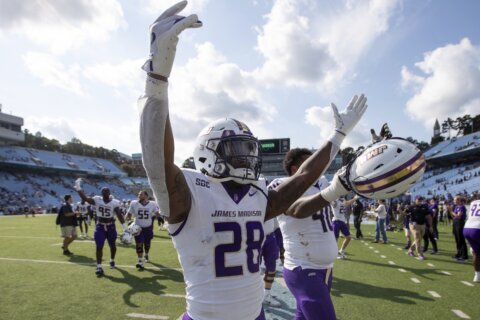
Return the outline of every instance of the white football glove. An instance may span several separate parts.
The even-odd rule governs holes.
[[[320,193],[323,199],[329,202],[335,201],[339,198],[348,194],[351,190],[346,181],[346,166],[344,166],[338,170],[334,176],[329,186],[321,191]]]
[[[75,180],[74,188],[77,192],[82,191],[83,191],[83,186],[82,188],[83,180],[82,178],[79,178]]]
[[[151,36],[150,43],[150,56],[143,66],[142,69],[149,73],[160,75],[168,78],[171,72],[175,56],[176,48],[178,41],[178,35],[187,28],[196,28],[202,26],[202,22],[198,20],[197,15],[193,14],[187,17],[176,15],[186,7],[188,1],[183,1],[174,5],[161,14],[150,27]]]
[[[351,131],[358,122],[366,110],[368,106],[366,103],[368,99],[362,93],[359,98],[356,94],[353,98],[352,98],[345,110],[339,112],[335,104],[331,102],[331,107],[333,111],[335,123],[335,131],[345,136]]]

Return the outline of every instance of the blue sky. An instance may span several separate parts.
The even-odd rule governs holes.
[[[369,109],[342,147],[369,143],[369,128],[378,128],[387,121],[395,135],[430,141],[434,121],[466,114],[480,114],[480,24],[478,17],[480,2],[474,0],[456,1],[347,0],[343,1],[285,0],[269,1],[190,0],[184,14],[197,13],[205,25],[199,29],[186,30],[181,37],[170,82],[170,108],[176,140],[176,159],[178,163],[192,154],[195,137],[209,121],[228,116],[243,120],[260,139],[291,137],[291,147],[318,147],[333,128],[329,106],[332,101],[342,110],[354,93],[367,94]],[[144,75],[140,68],[148,53],[148,26],[166,8],[176,2],[168,0],[37,0],[0,0],[0,101],[3,111],[25,117],[25,128],[65,142],[75,137],[91,145],[113,148],[128,154],[139,152],[137,98],[144,88]]]

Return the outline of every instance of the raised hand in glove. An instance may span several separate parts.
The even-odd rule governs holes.
[[[146,72],[166,78],[170,76],[176,51],[176,47],[178,42],[178,35],[187,28],[196,28],[202,26],[202,22],[198,20],[197,15],[193,14],[187,17],[178,15],[187,5],[187,1],[181,1],[168,9],[159,16],[150,27],[151,38],[150,41],[150,55],[142,68]]]
[[[78,192],[83,191],[83,186],[82,188],[83,183],[83,179],[81,178],[79,178],[75,180],[74,189]]]
[[[384,123],[381,128],[380,132],[380,136],[376,135],[375,130],[373,129],[370,130],[372,137],[372,143],[376,143],[386,139],[388,139],[392,138],[392,134],[389,128],[387,123]]]
[[[335,123],[335,131],[345,136],[349,133],[358,122],[366,110],[368,106],[366,103],[368,99],[362,93],[359,97],[356,95],[353,97],[345,109],[341,112],[338,111],[338,109],[334,103],[331,103],[331,107],[333,111]]]

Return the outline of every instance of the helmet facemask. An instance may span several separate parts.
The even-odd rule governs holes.
[[[209,139],[206,148],[214,153],[216,157],[213,172],[213,177],[221,181],[233,180],[238,183],[247,184],[258,180],[262,163],[261,157],[259,155],[258,139],[248,135],[235,135],[233,136]]]

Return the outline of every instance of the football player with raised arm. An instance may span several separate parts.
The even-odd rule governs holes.
[[[142,190],[138,193],[138,200],[132,200],[127,212],[126,221],[130,220],[132,216],[135,217],[135,223],[142,228],[140,234],[135,236],[136,249],[138,260],[136,267],[140,270],[144,270],[144,262],[149,262],[149,256],[148,256],[151,245],[151,241],[153,238],[153,223],[154,219],[159,213],[158,205],[153,201],[149,201],[148,191]]]
[[[87,239],[88,239],[88,226],[90,225],[91,221],[89,213],[89,204],[82,200],[82,201],[78,202],[76,206],[76,210],[78,219],[78,223],[80,230],[82,238]],[[85,232],[82,230],[85,229]]]
[[[275,189],[268,192],[264,181],[259,181],[261,165],[258,141],[244,123],[230,118],[216,121],[205,128],[198,137],[194,151],[194,159],[197,170],[181,169],[174,163],[174,142],[169,114],[168,93],[168,82],[174,59],[179,34],[187,28],[193,28],[202,26],[196,15],[184,17],[177,14],[188,4],[183,1],[166,10],[150,27],[151,41],[150,56],[143,67],[147,74],[145,94],[139,99],[140,127],[143,161],[150,183],[161,212],[165,216],[183,271],[186,287],[187,310],[182,319],[209,320],[260,320],[265,318],[262,306],[264,291],[260,271],[259,257],[265,234],[263,227],[265,221],[285,212],[291,216],[308,217],[347,192],[341,181],[345,174],[339,171],[329,187],[321,191],[321,198],[313,201],[313,208],[301,203],[293,204],[322,174],[338,151],[342,141],[360,119],[367,107],[364,95],[354,97],[342,113],[332,103],[334,130],[323,146],[303,163],[295,174]]]
[[[330,294],[332,282],[332,269],[337,256],[337,245],[331,221],[332,207],[326,204],[323,208],[317,211],[312,215],[301,219],[285,214],[279,215],[277,218],[283,238],[283,243],[285,250],[285,258],[283,268],[283,276],[286,284],[296,299],[296,319],[335,319],[336,315]],[[276,190],[289,181],[302,167],[303,163],[313,156],[311,150],[302,148],[294,148],[287,153],[283,162],[284,169],[289,177],[276,179],[268,186],[269,190]],[[328,181],[323,175],[309,188],[304,193],[303,198],[317,194],[328,187]]]
[[[96,259],[97,263],[96,274],[99,277],[103,276],[104,272],[102,266],[103,249],[105,241],[107,239],[110,249],[110,267],[111,269],[115,268],[116,242],[117,236],[114,214],[116,215],[122,225],[124,232],[126,231],[126,225],[123,217],[120,211],[120,201],[111,197],[110,190],[107,186],[101,189],[101,196],[87,197],[82,188],[82,179],[78,178],[75,183],[74,188],[78,193],[82,200],[95,207],[96,215],[97,218],[94,233],[94,239],[96,246]]]

